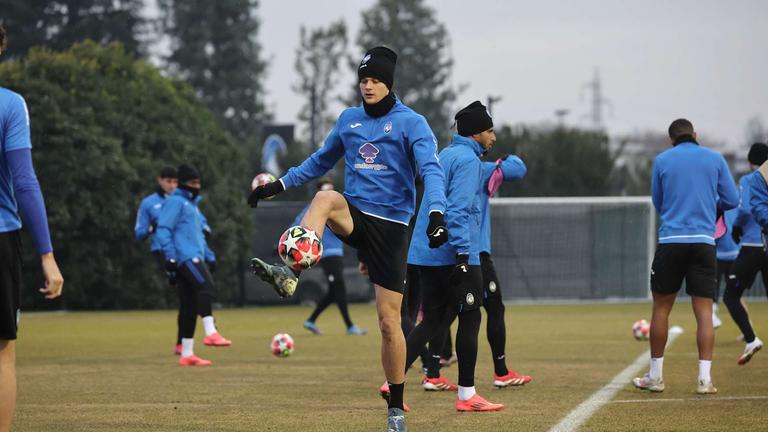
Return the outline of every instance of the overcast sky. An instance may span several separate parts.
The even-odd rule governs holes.
[[[673,118],[688,117],[701,133],[734,145],[744,145],[747,119],[756,116],[768,123],[768,0],[648,0],[640,2],[599,0],[542,0],[534,1],[463,0],[427,0],[449,31],[454,62],[453,83],[469,85],[457,102],[457,109],[476,99],[485,100],[489,94],[503,97],[493,108],[496,123],[536,123],[555,120],[555,109],[569,109],[566,124],[589,126],[589,93],[583,88],[599,69],[604,97],[611,102],[604,115],[608,131],[614,134],[649,129],[664,131]],[[278,122],[294,123],[304,100],[290,89],[297,79],[293,67],[300,26],[320,27],[343,16],[350,31],[350,53],[359,54],[354,41],[360,26],[360,11],[376,3],[372,0],[261,0],[258,12],[262,25],[258,36],[270,65],[266,82],[268,104]],[[345,70],[342,85],[347,86],[356,79],[352,71]]]

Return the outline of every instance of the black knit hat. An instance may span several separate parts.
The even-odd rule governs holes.
[[[485,106],[479,101],[475,101],[458,112],[454,117],[456,121],[457,125],[458,134],[465,137],[480,133],[493,128],[493,121]]]
[[[191,180],[200,179],[200,175],[196,169],[186,164],[183,164],[178,167],[178,180],[181,185]]]
[[[161,169],[159,176],[161,178],[169,178],[176,179],[177,177],[177,171],[174,167],[166,166]]]
[[[756,165],[762,165],[768,158],[768,145],[761,143],[754,143],[750,148],[748,155],[748,160],[751,164]]]
[[[391,90],[393,86],[394,80],[395,67],[397,59],[396,53],[390,49],[382,46],[378,46],[367,51],[360,64],[358,70],[358,79],[361,80],[365,78],[374,78],[384,83]]]

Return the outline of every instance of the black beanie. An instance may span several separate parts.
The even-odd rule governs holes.
[[[394,80],[395,67],[397,58],[395,52],[388,48],[381,46],[370,49],[367,51],[360,64],[358,70],[358,77],[359,81],[365,78],[373,78],[382,82],[391,90],[393,86]]]
[[[168,166],[161,168],[161,170],[159,176],[161,178],[169,178],[176,179],[177,177],[177,172],[175,168]]]
[[[178,167],[178,181],[181,185],[191,180],[200,179],[200,176],[196,169],[186,164],[183,164]]]
[[[458,134],[465,137],[480,133],[493,128],[493,121],[485,106],[479,101],[475,101],[458,112],[454,117],[456,121],[457,125]]]
[[[768,145],[761,143],[754,143],[751,147],[748,154],[748,160],[751,164],[756,165],[762,165],[768,158]]]

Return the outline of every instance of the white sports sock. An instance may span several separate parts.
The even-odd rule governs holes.
[[[712,360],[699,360],[699,375],[698,380],[706,382],[711,382],[711,378],[710,373]]]
[[[194,354],[193,350],[194,340],[193,338],[182,338],[182,350],[181,357],[188,357]]]
[[[217,329],[216,329],[213,316],[207,316],[202,318],[202,324],[203,322],[204,329],[206,336],[210,336],[212,334],[217,333]]]
[[[662,379],[663,375],[663,357],[658,358],[651,358],[650,364],[649,377],[654,380]]]
[[[476,394],[476,391],[474,386],[470,387],[466,387],[458,386],[458,399],[464,401],[468,400]]]

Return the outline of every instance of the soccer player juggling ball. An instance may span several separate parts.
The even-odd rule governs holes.
[[[318,191],[300,224],[321,237],[327,225],[341,240],[358,250],[367,267],[370,280],[375,286],[377,310],[382,338],[382,365],[392,393],[388,406],[388,429],[396,431],[405,430],[403,403],[405,341],[400,326],[400,308],[405,277],[408,242],[408,224],[415,207],[415,178],[417,167],[424,180],[426,203],[422,205],[429,216],[429,222],[420,235],[427,236],[431,247],[438,247],[447,241],[448,234],[443,215],[445,211],[444,176],[437,157],[437,141],[425,118],[403,104],[392,91],[397,55],[387,47],[376,47],[366,53],[358,67],[359,88],[363,106],[350,107],[343,111],[321,148],[279,180],[256,188],[247,201],[255,208],[259,200],[279,193],[287,188],[299,186],[327,173],[342,156],[345,161],[345,190],[343,195],[333,191]],[[268,264],[255,257],[251,262],[256,274],[275,288],[279,295],[286,297],[294,293],[299,275],[287,267]]]
[[[654,162],[651,181],[652,201],[660,217],[659,236],[651,271],[651,289],[653,301],[650,335],[651,360],[649,373],[634,379],[633,383],[639,389],[657,392],[664,391],[663,370],[663,357],[668,334],[668,317],[684,279],[686,283],[686,292],[690,295],[697,324],[697,341],[699,356],[699,371],[696,392],[700,394],[716,393],[717,389],[712,384],[710,372],[714,343],[714,332],[712,320],[712,309],[716,280],[715,223],[718,210],[729,210],[738,205],[739,196],[724,158],[717,152],[701,147],[696,141],[696,134],[690,120],[676,119],[668,128],[673,147],[658,155]]]

